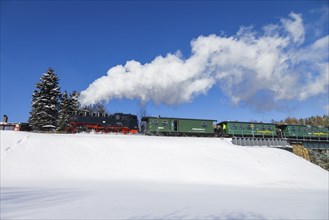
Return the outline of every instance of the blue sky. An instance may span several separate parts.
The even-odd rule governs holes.
[[[146,1],[1,1],[1,115],[7,114],[10,121],[27,121],[31,107],[31,98],[35,83],[39,81],[40,76],[51,66],[59,76],[61,88],[70,92],[74,90],[85,91],[96,79],[107,75],[108,70],[120,64],[127,69],[126,61],[135,60],[143,66],[153,62],[158,55],[166,58],[167,54],[175,55],[179,50],[179,62],[185,63],[193,56],[191,42],[204,35],[206,41],[211,40],[208,36],[214,34],[213,43],[222,42],[234,35],[237,40],[233,43],[246,42],[245,38],[249,32],[242,32],[242,37],[236,35],[242,26],[252,28],[257,39],[251,46],[255,46],[263,34],[264,27],[277,26],[277,33],[286,36],[281,26],[287,27],[292,22],[296,23],[301,17],[304,29],[303,35],[292,35],[290,40],[295,46],[286,46],[278,51],[286,55],[298,50],[297,57],[306,50],[309,57],[316,57],[311,54],[314,42],[328,36],[328,1],[161,1],[155,2]],[[284,76],[289,82],[289,71],[295,74],[302,68],[312,67],[304,76],[309,76],[309,82],[303,77],[299,78],[300,83],[291,85],[308,87],[311,92],[302,97],[302,90],[283,90],[289,92],[276,91],[279,87],[285,88],[290,86],[280,84],[270,89],[258,87],[260,81],[242,77],[247,83],[234,84],[230,87],[227,86],[231,79],[235,79],[240,73],[229,78],[218,72],[211,76],[214,83],[193,93],[185,99],[178,98],[170,104],[166,103],[167,97],[161,94],[176,90],[175,86],[186,85],[189,81],[167,87],[158,95],[147,89],[145,105],[146,111],[151,115],[215,119],[219,121],[226,120],[237,120],[244,121],[255,120],[267,122],[273,119],[283,119],[288,116],[303,117],[327,114],[328,108],[328,78],[323,79],[320,88],[316,85],[318,73],[309,63],[300,61],[293,68],[289,67]],[[99,95],[100,98],[111,98],[106,107],[111,113],[118,112],[137,114],[141,107],[141,98],[124,92],[116,96],[108,91]],[[324,68],[328,68],[328,48],[321,55],[324,60]],[[123,85],[114,84],[112,76],[107,82],[108,87],[115,88]],[[219,71],[230,71],[231,66],[226,63],[225,68],[221,66]],[[250,95],[244,95],[254,87],[258,88]],[[235,65],[236,70],[250,69]],[[204,79],[204,73],[193,80]],[[136,82],[127,79],[128,86]],[[144,88],[143,82],[137,82],[140,88]],[[220,58],[232,54],[219,54]],[[264,82],[270,85],[273,78]],[[300,42],[295,41],[295,36],[299,36]],[[187,92],[183,89],[176,93]],[[142,93],[146,90],[136,91]]]

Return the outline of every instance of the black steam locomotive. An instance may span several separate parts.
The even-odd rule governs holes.
[[[112,132],[115,133],[125,133],[123,134],[132,133],[138,133],[138,120],[136,115],[119,113],[111,114],[107,114],[83,112],[76,112],[70,119],[68,127],[66,129],[67,133],[89,132],[92,131],[106,133]]]

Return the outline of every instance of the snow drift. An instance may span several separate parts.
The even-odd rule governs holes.
[[[41,134],[22,132],[1,131],[1,215],[6,218],[59,219],[63,218],[108,219],[114,218],[163,219],[189,219],[193,218],[212,219],[221,219],[312,218],[328,218],[328,172],[286,151],[279,149],[256,147],[241,147],[232,145],[229,139],[184,137],[151,137],[134,135],[66,134]],[[300,211],[295,211],[295,202],[299,202]]]

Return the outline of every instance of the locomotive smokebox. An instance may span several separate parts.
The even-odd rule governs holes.
[[[8,117],[9,116],[5,115],[3,117],[3,122],[7,123],[8,121]]]

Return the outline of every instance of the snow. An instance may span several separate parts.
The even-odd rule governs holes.
[[[280,149],[260,147],[242,147],[231,144],[230,139],[185,137],[151,137],[139,135],[93,134],[45,134],[11,131],[1,131],[1,219],[328,219],[329,181],[329,173],[321,168],[287,151]]]

